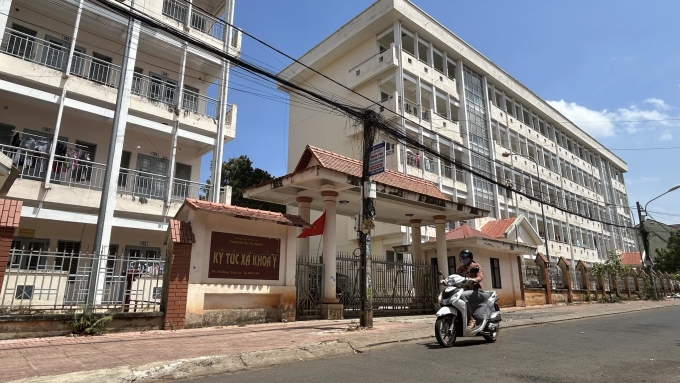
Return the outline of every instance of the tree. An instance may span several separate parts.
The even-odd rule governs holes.
[[[611,291],[613,290],[612,283],[622,276],[627,275],[630,269],[622,264],[622,260],[620,255],[614,251],[610,251],[608,255],[608,259],[603,263],[597,263],[593,265],[592,269],[594,274],[600,277],[607,275],[609,276],[610,300],[612,302]]]
[[[680,231],[675,230],[671,234],[665,249],[656,249],[656,256],[655,260],[658,271],[667,272],[670,274],[680,272]]]
[[[221,186],[232,186],[232,205],[256,209],[285,213],[287,208],[283,205],[247,199],[243,197],[243,190],[249,187],[257,185],[268,181],[274,178],[271,174],[266,171],[259,168],[253,168],[253,162],[245,155],[231,158],[222,164]]]

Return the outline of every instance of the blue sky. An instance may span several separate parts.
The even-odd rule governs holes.
[[[523,1],[519,2],[493,1],[413,0],[417,5],[514,77],[612,150],[629,165],[625,177],[631,206],[638,200],[643,204],[680,182],[680,150],[619,150],[680,146],[680,53],[677,42],[680,31],[677,15],[680,10],[680,2],[651,1],[642,6],[639,1]],[[235,18],[237,26],[294,57],[300,56],[370,5],[372,0],[346,0],[342,2],[311,0],[237,0]],[[229,94],[229,102],[239,104],[236,139],[225,145],[225,159],[243,154],[249,155],[255,165],[277,176],[285,174],[288,118],[286,104],[232,89]],[[680,189],[650,204],[649,210],[654,218],[669,223],[680,223]],[[279,70],[290,61],[245,37],[241,48],[245,59],[257,59]],[[244,90],[243,86],[253,86],[244,79],[232,76],[232,86]],[[203,158],[201,180],[208,178],[210,157]]]

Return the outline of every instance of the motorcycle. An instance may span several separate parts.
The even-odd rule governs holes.
[[[454,274],[440,281],[442,285],[447,286],[440,294],[438,298],[441,307],[436,315],[435,330],[435,335],[438,342],[442,347],[451,347],[456,340],[457,336],[469,337],[476,336],[482,336],[488,342],[495,342],[499,333],[501,318],[501,314],[497,304],[498,296],[496,292],[492,291],[480,292],[485,299],[480,304],[482,311],[487,313],[483,318],[476,318],[480,323],[471,329],[467,328],[467,316],[468,304],[462,297],[465,287],[474,287],[477,281]]]

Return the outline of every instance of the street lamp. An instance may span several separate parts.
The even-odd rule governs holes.
[[[539,185],[539,193],[541,205],[541,211],[543,223],[546,257],[550,263],[550,258],[548,240],[548,235],[547,222],[544,210],[544,204],[542,194],[542,182],[540,174],[540,170],[538,162],[533,158],[527,155],[520,154],[508,152],[501,153],[503,157],[509,157],[512,155],[521,156],[527,158],[532,161],[536,164],[537,173]]]
[[[643,210],[639,202],[636,202],[637,209],[640,223],[640,230],[643,242],[644,250],[646,255],[646,259],[644,260],[644,264],[650,277],[650,282],[652,289],[653,296],[654,300],[658,300],[658,296],[656,290],[655,281],[653,276],[652,271],[653,262],[651,258],[649,246],[649,239],[648,237],[649,233],[646,229],[644,224],[644,220],[642,212]],[[652,199],[646,203],[644,208],[645,216],[647,213],[647,206],[653,201],[667,194],[680,188],[680,184],[679,184],[672,187],[667,191],[656,197]]]

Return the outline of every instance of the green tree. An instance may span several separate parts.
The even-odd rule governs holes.
[[[283,205],[247,199],[243,197],[243,190],[249,187],[257,185],[268,181],[274,178],[271,174],[266,171],[259,168],[253,168],[253,162],[245,155],[231,158],[222,164],[221,186],[232,186],[232,205],[256,209],[285,213],[287,208]],[[209,179],[206,183],[210,183]]]
[[[620,277],[627,275],[630,269],[622,264],[622,260],[620,255],[614,251],[609,251],[608,258],[604,263],[595,263],[592,268],[594,274],[600,277],[605,275],[609,275],[609,285],[610,295],[609,299],[612,301],[611,291],[613,290],[613,283]]]
[[[656,265],[659,271],[666,272],[670,274],[680,272],[680,231],[675,230],[671,234],[665,249],[656,249],[656,255],[655,259]]]

